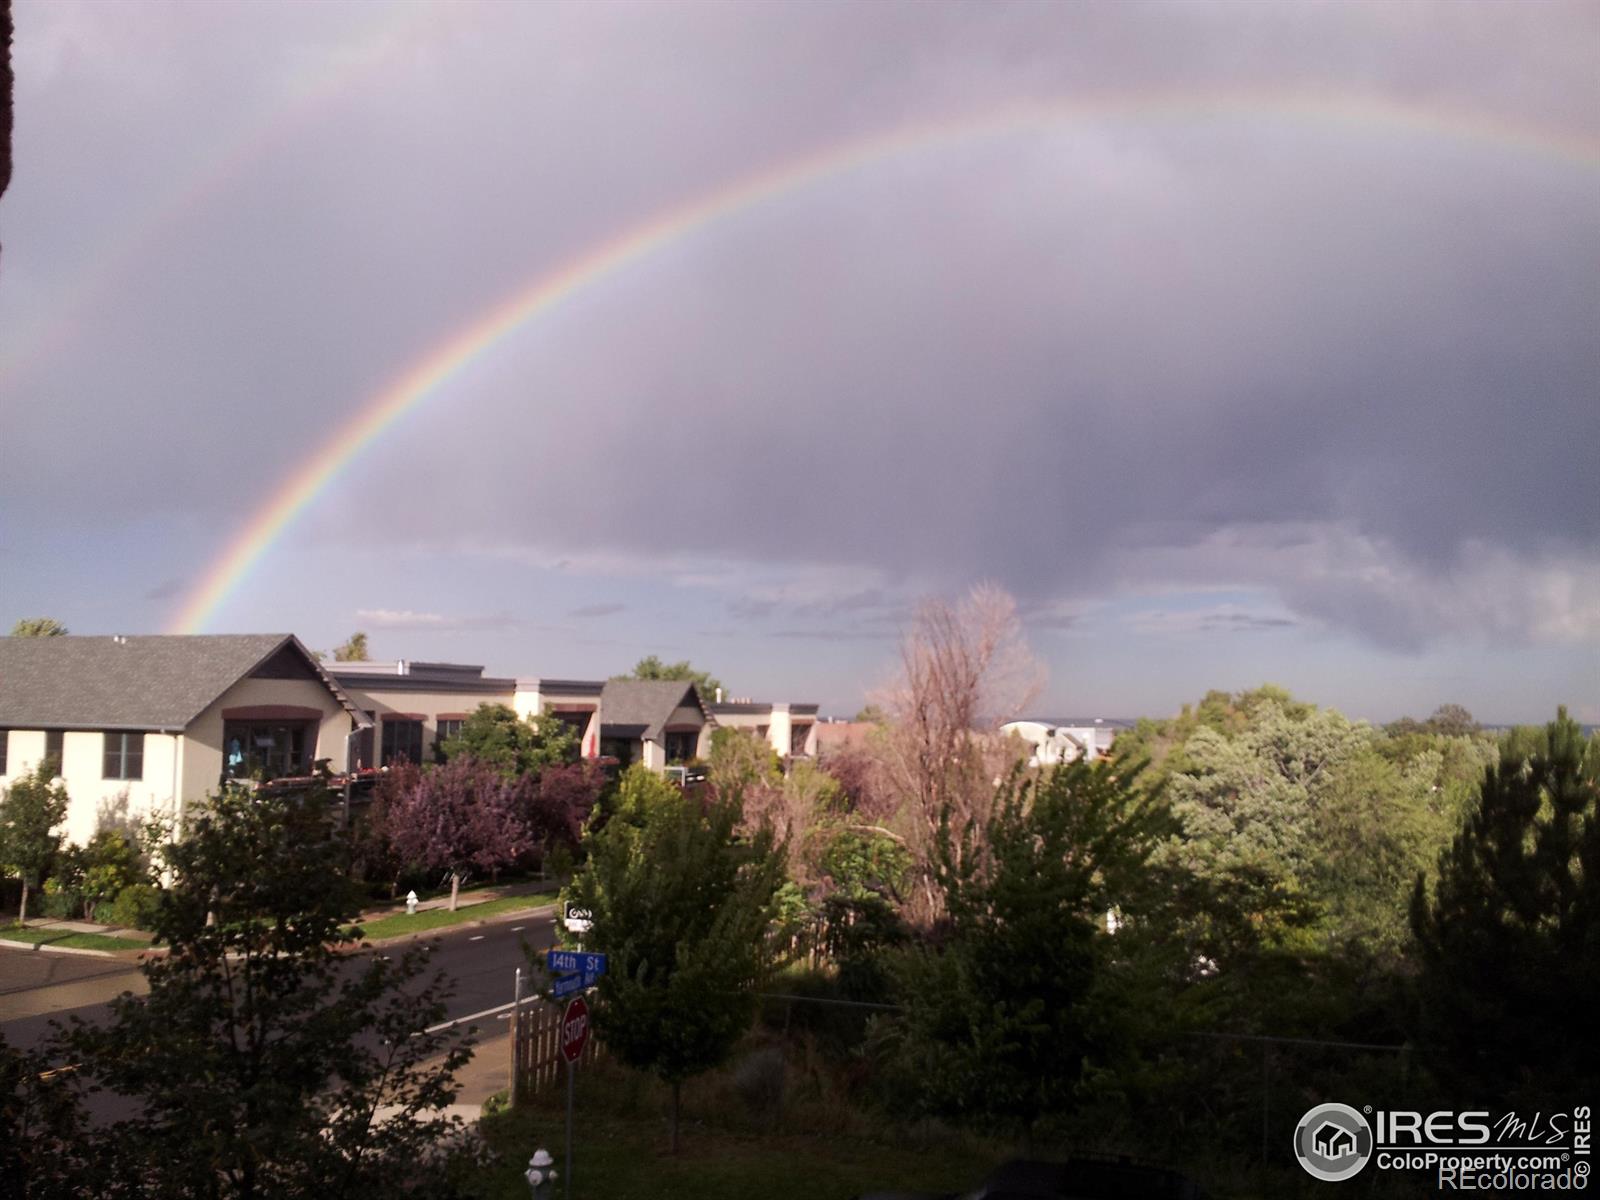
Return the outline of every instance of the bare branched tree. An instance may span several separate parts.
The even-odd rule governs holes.
[[[889,790],[898,800],[897,823],[902,827],[920,872],[914,918],[930,922],[942,916],[943,906],[933,871],[941,826],[947,825],[952,835],[947,844],[959,848],[967,844],[966,830],[986,822],[997,779],[1007,771],[1017,751],[998,735],[999,726],[1019,715],[1037,696],[1044,681],[1044,670],[1025,642],[1013,598],[1001,588],[988,583],[977,585],[959,602],[933,598],[920,604],[912,627],[902,639],[900,676],[879,698],[890,719],[884,746],[883,774]]]

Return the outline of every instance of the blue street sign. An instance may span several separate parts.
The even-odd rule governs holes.
[[[581,990],[590,985],[589,981],[583,976],[575,975],[567,975],[555,980],[550,990],[550,995],[554,998],[560,998]]]
[[[598,977],[606,972],[606,955],[602,953],[593,953],[557,950],[550,950],[547,954],[547,963],[551,972],[560,975],[579,973]]]

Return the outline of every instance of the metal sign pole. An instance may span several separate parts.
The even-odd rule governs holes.
[[[519,967],[515,970],[514,1001],[511,1021],[510,1056],[510,1076],[508,1088],[510,1107],[515,1108],[521,1099],[518,1065],[518,1057],[520,1037],[521,1003],[523,988],[523,970]]]
[[[571,1200],[572,1192],[573,1162],[573,1119],[575,1064],[570,1058],[567,1063],[567,1110],[566,1133],[566,1157],[565,1161],[566,1177],[566,1200]]]

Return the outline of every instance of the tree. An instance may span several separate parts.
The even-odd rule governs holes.
[[[658,656],[650,655],[638,661],[632,673],[628,675],[612,676],[619,681],[627,679],[681,681],[694,683],[704,703],[713,703],[723,688],[722,682],[704,671],[697,670],[686,660],[670,664],[663,663]]]
[[[333,655],[335,662],[364,662],[369,661],[368,645],[368,635],[364,632],[357,632],[352,634],[346,642],[335,648]]]
[[[600,831],[586,837],[587,864],[570,885],[565,897],[593,911],[593,924],[584,941],[608,952],[608,971],[599,981],[594,1023],[611,1051],[632,1068],[651,1071],[671,1086],[671,1145],[678,1151],[681,1083],[723,1062],[754,1019],[756,986],[773,962],[770,930],[777,892],[783,881],[783,856],[766,829],[747,840],[736,836],[742,810],[738,797],[713,798],[703,810],[699,798],[664,783],[639,766],[625,774],[616,811]]]
[[[0,1195],[18,1200],[67,1200],[87,1194],[105,1194],[95,1178],[96,1161],[87,1150],[86,1115],[77,1091],[64,1073],[55,1070],[46,1054],[11,1048],[0,1032]]]
[[[942,944],[923,943],[897,964],[903,1014],[896,1020],[894,1066],[900,1089],[925,1111],[963,1119],[985,1119],[1018,1128],[1026,1141],[1040,1116],[1069,1107],[1095,1065],[1106,1065],[1120,1053],[1118,1027],[1121,1004],[1105,995],[1104,969],[1128,933],[1106,934],[1102,921],[1112,909],[1130,925],[1146,918],[1140,904],[1146,864],[1168,825],[1163,805],[1105,767],[1075,761],[1034,780],[1015,771],[999,789],[983,828],[940,829],[937,874],[950,924]]]
[[[426,869],[448,871],[451,882],[450,910],[456,911],[460,884],[475,869],[490,871],[509,864],[533,846],[525,814],[532,806],[533,781],[525,777],[507,779],[492,764],[469,757],[459,757],[427,770],[408,763],[393,766],[380,785],[382,804],[373,818],[382,825],[378,831],[401,859]]]
[[[14,625],[10,635],[16,637],[53,637],[67,635],[68,629],[56,619],[46,617],[19,619]]]
[[[1600,991],[1600,744],[1562,710],[1525,757],[1504,759],[1484,772],[1477,806],[1439,862],[1438,879],[1431,892],[1420,875],[1415,884],[1411,917],[1419,954],[1419,1030],[1425,1043],[1446,1052],[1438,1073],[1463,1092],[1512,1104],[1566,1106],[1600,1088],[1600,1053],[1587,1000]]]
[[[577,735],[554,714],[549,713],[535,721],[518,717],[512,708],[499,702],[480,705],[463,723],[460,732],[438,748],[445,762],[464,757],[491,765],[508,778],[519,776],[537,778],[546,767],[578,761],[580,747]]]
[[[974,587],[960,603],[930,598],[919,607],[914,625],[901,641],[901,674],[883,698],[892,723],[882,744],[886,779],[898,798],[901,819],[923,876],[919,892],[923,918],[932,921],[942,913],[941,894],[934,881],[936,846],[941,826],[950,825],[957,855],[967,846],[966,830],[983,828],[994,793],[994,780],[1006,770],[1015,754],[995,735],[1000,725],[1018,715],[1037,694],[1044,678],[1041,666],[1026,646],[1013,598],[991,583]]]
[[[754,789],[776,787],[782,778],[781,760],[765,739],[750,730],[720,726],[712,732],[707,760],[707,773],[709,781],[720,794],[737,794],[748,796]]]
[[[38,886],[60,848],[62,836],[54,831],[65,818],[69,803],[68,793],[63,785],[53,783],[48,764],[41,764],[34,772],[17,780],[0,797],[0,861],[10,873],[21,877],[22,887],[19,921],[26,921],[29,889]]]
[[[313,1197],[389,1193],[410,1183],[434,1193],[443,1181],[426,1179],[430,1150],[459,1123],[442,1115],[457,1091],[453,1077],[468,1055],[455,1034],[427,1032],[443,1019],[444,979],[424,979],[425,949],[384,957],[354,951],[347,928],[360,910],[325,794],[228,791],[212,800],[163,854],[169,882],[161,895],[154,931],[169,953],[142,960],[149,994],[114,999],[109,1020],[98,1027],[75,1021],[55,1046],[93,1084],[134,1099],[133,1115],[102,1131],[95,1152],[113,1161],[120,1194],[171,1197]]]

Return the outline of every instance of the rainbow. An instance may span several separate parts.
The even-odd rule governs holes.
[[[1276,118],[1369,130],[1376,127],[1548,157],[1593,169],[1600,165],[1600,139],[1498,120],[1481,114],[1418,107],[1376,97],[1248,92],[1202,96],[1186,93],[1104,95],[1067,101],[1025,103],[964,117],[903,126],[835,144],[763,169],[655,216],[582,253],[482,313],[418,359],[364,403],[334,437],[292,473],[253,514],[206,571],[169,627],[175,633],[200,633],[295,520],[334,482],[343,470],[394,425],[508,337],[586,289],[642,262],[659,250],[727,218],[784,195],[837,178],[867,165],[940,146],[1093,120],[1162,119],[1206,122],[1222,118]]]

